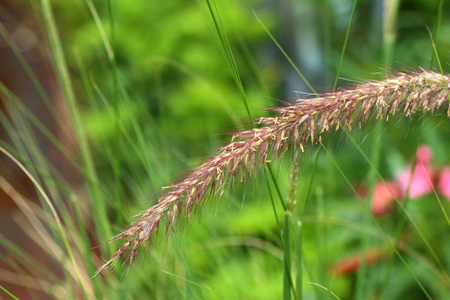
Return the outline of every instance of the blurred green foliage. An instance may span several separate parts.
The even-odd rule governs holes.
[[[76,53],[81,59],[89,80],[97,84],[109,106],[116,107],[119,113],[128,109],[117,105],[128,105],[137,123],[143,127],[148,126],[148,117],[151,116],[157,124],[159,132],[171,137],[171,142],[189,155],[208,149],[204,141],[209,141],[210,137],[222,132],[234,131],[248,121],[239,118],[245,113],[240,97],[231,79],[229,70],[204,3],[193,1],[166,1],[162,3],[139,1],[132,3],[124,1],[111,1],[112,15],[108,15],[108,1],[97,1],[96,8],[102,18],[103,29],[109,33],[111,46],[114,50],[115,58],[114,67],[109,63],[106,50],[97,26],[90,17],[88,7],[81,5],[77,14],[72,14],[73,4],[66,2],[58,2],[60,14],[60,26],[69,32],[64,40],[74,72],[79,68],[72,52]],[[259,24],[255,23],[251,11],[252,6],[258,1],[249,1],[243,5],[238,2],[232,1],[226,4],[226,18],[230,21],[225,28],[240,64],[240,70],[248,95],[251,107],[266,108],[271,102],[260,93],[262,88],[252,75],[249,64],[242,55],[243,48],[252,49],[254,56],[259,46],[266,41],[266,36]],[[271,90],[275,90],[280,80],[274,80],[277,76],[269,73],[274,72],[270,65],[262,65],[260,73]],[[99,126],[96,119],[106,121],[109,117],[106,109],[96,111],[98,115],[88,119],[87,130]],[[108,126],[113,127],[115,122],[104,122],[105,132],[114,132]],[[113,81],[114,72],[117,72],[118,82]],[[242,39],[242,45],[237,41],[237,35]],[[100,97],[93,92],[94,99]],[[100,106],[105,105],[98,100]]]

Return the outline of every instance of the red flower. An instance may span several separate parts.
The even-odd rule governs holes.
[[[384,182],[377,182],[374,191],[371,206],[372,213],[377,216],[381,216],[389,213],[396,199],[400,199],[402,194],[399,185],[394,181],[386,181]]]
[[[372,248],[367,251],[364,256],[359,253],[355,253],[347,257],[340,260],[336,263],[330,266],[329,267],[329,271],[337,274],[338,275],[343,275],[351,273],[355,271],[361,266],[363,261],[367,265],[371,265],[377,263],[383,259],[388,253],[381,248]]]

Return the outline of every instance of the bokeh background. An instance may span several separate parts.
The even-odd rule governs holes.
[[[415,71],[421,68],[450,71],[450,7],[448,1],[335,0],[163,1],[64,0],[47,1],[1,0],[0,9],[1,146],[20,160],[49,196],[61,218],[72,254],[68,250],[49,206],[23,171],[2,154],[0,168],[0,252],[0,284],[5,298],[10,293],[22,299],[94,299],[280,299],[282,295],[283,252],[280,223],[283,212],[277,201],[271,202],[272,183],[267,183],[264,171],[249,180],[231,186],[220,199],[211,199],[173,234],[162,230],[133,266],[117,266],[94,277],[96,269],[121,245],[107,241],[131,223],[134,215],[153,204],[163,187],[170,185],[229,141],[230,133],[252,127],[245,101],[253,118],[270,114],[268,108],[314,96],[299,71],[318,92],[332,92],[338,73],[338,88],[355,85],[364,80],[378,80],[395,71]],[[374,182],[374,171],[344,133],[335,133],[326,139],[326,150],[316,154],[317,146],[309,147],[301,159],[298,199],[310,198],[304,216],[303,263],[305,299],[333,299],[333,293],[342,299],[425,299],[416,276],[433,298],[444,299],[450,295],[449,280],[450,249],[448,217],[449,203],[443,196],[427,195],[407,205],[413,224],[397,209],[377,220],[381,232],[352,190],[352,186],[362,189]],[[370,122],[362,131],[356,128],[352,135],[386,181],[413,161],[419,144],[427,144],[434,153],[433,163],[438,169],[450,165],[450,122],[443,111],[433,116],[396,117],[389,121]],[[272,164],[282,194],[286,194],[293,153]],[[337,264],[366,251],[375,253],[375,262],[344,273]],[[385,236],[396,239],[409,268],[389,251]],[[233,72],[227,57],[231,52],[239,73]],[[55,42],[61,42],[64,58],[55,53]],[[439,58],[434,54],[431,32]]]

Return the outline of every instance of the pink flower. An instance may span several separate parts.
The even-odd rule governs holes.
[[[433,156],[432,151],[429,147],[425,145],[421,145],[417,150],[416,159],[416,163],[413,172],[411,172],[412,165],[410,164],[407,169],[397,174],[396,178],[401,190],[403,197],[409,196],[410,199],[416,199],[422,196],[432,193],[433,189],[433,176],[435,172],[431,164],[431,160]]]
[[[380,216],[388,214],[391,210],[392,206],[396,199],[401,199],[401,190],[398,184],[394,181],[386,181],[384,182],[377,182],[374,190],[373,195],[371,206],[372,213],[375,215]]]
[[[439,175],[439,179],[437,184],[437,188],[439,192],[447,198],[447,200],[450,200],[450,166],[448,166],[441,170],[441,171]]]
[[[433,187],[450,201],[450,166],[446,166],[439,173],[431,164],[433,153],[430,147],[426,145],[420,145],[417,151],[416,157],[416,161],[413,171],[411,162],[408,168],[398,173],[395,181],[388,181],[382,182],[380,181],[376,183],[371,204],[371,210],[374,215],[379,216],[383,216],[389,214],[396,199],[399,200],[404,200],[407,196],[411,199],[416,199],[428,194],[433,193]],[[363,187],[359,187],[359,196],[364,198],[367,194],[367,190]]]

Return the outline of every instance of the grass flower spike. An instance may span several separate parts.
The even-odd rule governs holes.
[[[307,143],[317,144],[324,133],[342,129],[350,131],[354,123],[361,127],[372,116],[378,119],[388,119],[390,115],[400,113],[407,117],[417,112],[424,113],[446,110],[447,116],[450,116],[449,100],[450,76],[424,70],[414,73],[399,73],[383,81],[367,83],[340,91],[325,94],[313,99],[300,99],[294,104],[275,109],[276,115],[272,117],[264,117],[259,119],[257,128],[240,132],[234,134],[229,144],[219,149],[219,153],[197,167],[187,177],[175,184],[164,188],[164,192],[155,205],[141,212],[133,225],[111,240],[127,240],[99,270],[100,271],[123,255],[127,255],[130,262],[134,259],[141,244],[149,244],[164,219],[169,231],[182,217],[189,217],[190,213],[202,204],[202,200],[208,195],[219,196],[226,181],[234,181],[238,176],[242,181],[245,176],[253,173],[268,160],[282,155],[288,148],[290,144],[295,144],[303,150]]]

